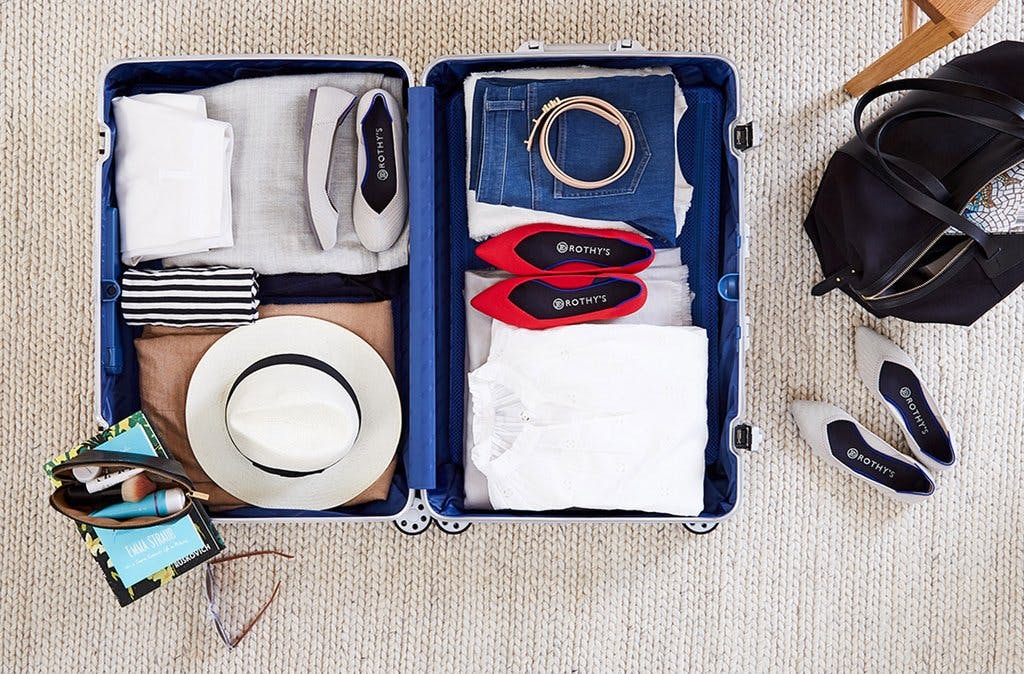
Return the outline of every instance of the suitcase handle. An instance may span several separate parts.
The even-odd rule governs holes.
[[[637,41],[632,39],[622,39],[608,43],[576,45],[570,44],[547,44],[540,40],[527,40],[521,44],[515,53],[561,53],[565,54],[598,53],[626,51],[631,52],[644,52],[648,51]]]

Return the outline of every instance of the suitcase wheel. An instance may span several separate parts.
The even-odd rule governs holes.
[[[436,519],[435,522],[438,528],[443,532],[450,535],[455,535],[460,534],[467,530],[471,525],[470,523],[459,520],[452,520]]]
[[[684,522],[683,526],[690,532],[697,535],[703,535],[709,533],[718,527],[719,522],[709,522],[700,521],[696,522]]]
[[[424,533],[430,526],[432,521],[428,513],[424,503],[418,496],[414,498],[412,507],[407,510],[394,520],[394,525],[403,533],[409,535],[418,535]]]

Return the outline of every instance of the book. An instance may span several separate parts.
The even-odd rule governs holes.
[[[75,522],[74,526],[82,537],[91,556],[97,561],[121,606],[125,606],[169,582],[174,578],[204,563],[225,549],[223,540],[212,524],[204,508],[197,503],[188,514],[168,523],[133,529],[107,529]],[[46,463],[43,468],[55,488],[64,484],[52,474],[58,465],[92,449],[145,454],[171,459],[141,410]]]

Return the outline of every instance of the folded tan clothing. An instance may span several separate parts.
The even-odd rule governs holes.
[[[139,385],[142,408],[170,454],[182,463],[197,490],[211,495],[207,506],[212,510],[224,510],[248,505],[229,494],[212,482],[198,464],[190,446],[186,429],[185,404],[189,383],[197,364],[208,349],[227,331],[218,329],[182,328],[159,326],[146,326],[135,344],[139,368]],[[393,319],[390,301],[369,303],[351,303],[262,305],[259,310],[260,318],[284,315],[306,316],[329,321],[348,329],[373,346],[394,373]],[[397,457],[376,481],[362,493],[343,505],[350,506],[387,498],[397,461]]]

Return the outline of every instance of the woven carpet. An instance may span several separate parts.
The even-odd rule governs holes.
[[[1024,497],[1024,403],[1024,292],[1019,292],[969,329],[873,320],[838,293],[816,300],[807,293],[818,269],[800,226],[829,154],[849,135],[852,101],[839,90],[843,81],[899,39],[899,2],[717,1],[647,3],[411,0],[405,2],[268,0],[249,2],[1,1],[2,76],[0,285],[1,373],[4,459],[0,463],[1,671],[470,671],[607,672],[630,671],[1003,671],[1024,668]],[[736,516],[705,537],[664,525],[476,525],[461,535],[402,536],[391,524],[222,526],[233,550],[275,547],[297,554],[292,562],[244,561],[221,577],[223,619],[237,630],[280,580],[281,592],[264,619],[234,652],[223,647],[208,621],[200,571],[189,574],[127,609],[120,609],[70,525],[47,507],[42,462],[93,431],[91,249],[96,81],[103,64],[127,56],[226,53],[387,54],[403,57],[418,72],[439,55],[510,50],[531,36],[552,43],[596,43],[629,36],[656,50],[715,52],[734,58],[743,76],[745,114],[763,126],[766,142],[749,156],[745,189],[752,235],[749,289],[752,335],[747,382],[748,417],[766,433],[763,452],[746,456],[742,504]],[[793,398],[826,399],[847,408],[884,437],[899,443],[898,430],[855,376],[851,329],[861,323],[877,325],[916,357],[962,443],[962,461],[927,503],[897,506],[810,456],[785,408]],[[919,74],[960,53],[1024,34],[1022,1],[1006,0],[967,37],[912,71]]]

